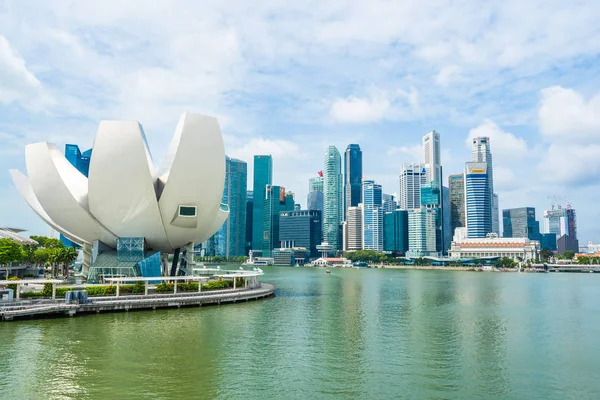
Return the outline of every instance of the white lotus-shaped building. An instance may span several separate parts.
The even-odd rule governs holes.
[[[26,165],[28,177],[16,170],[10,170],[13,181],[21,194],[33,210],[49,225],[74,242],[86,246],[98,241],[114,249],[118,238],[141,237],[145,239],[146,249],[167,254],[190,244],[203,242],[216,232],[225,221],[229,213],[228,207],[221,203],[225,174],[225,154],[221,132],[216,118],[199,114],[185,113],[181,117],[159,173],[155,167],[141,125],[135,121],[101,121],[96,135],[87,178],[74,167],[54,144],[43,142],[26,145]]]

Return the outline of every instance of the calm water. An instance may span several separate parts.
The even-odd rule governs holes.
[[[70,319],[36,320],[0,324],[0,399],[84,398],[97,399],[145,398],[158,399],[216,398],[226,399],[353,398],[378,399],[397,398],[484,399],[600,399],[600,274],[535,274],[381,270],[335,270],[327,275],[323,269],[269,268],[263,280],[277,284],[276,298],[227,306],[95,315]]]

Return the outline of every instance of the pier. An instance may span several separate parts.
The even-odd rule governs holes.
[[[89,303],[75,304],[67,304],[64,299],[58,300],[35,300],[0,303],[0,321],[28,318],[40,318],[56,316],[74,316],[95,313],[140,310],[154,310],[158,308],[175,308],[208,305],[217,305],[262,299],[273,295],[276,286],[266,283],[258,283],[256,287],[248,288],[218,290],[207,292],[187,292],[163,294],[117,296],[89,298]]]

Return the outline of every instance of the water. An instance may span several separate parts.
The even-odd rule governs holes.
[[[600,276],[589,274],[533,274],[470,272],[333,269],[329,275],[322,269],[265,267],[265,280],[278,286],[275,298],[235,305],[94,315],[69,319],[34,320],[0,324],[0,399],[117,399],[126,398],[175,399],[205,398],[230,399],[358,398],[373,399],[401,398],[468,399],[600,399],[600,383],[596,375],[600,369]]]

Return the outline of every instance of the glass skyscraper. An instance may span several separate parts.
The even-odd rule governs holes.
[[[281,211],[293,211],[294,205],[293,195],[290,193],[286,193],[284,187],[267,185],[265,192],[265,197],[263,209],[263,232],[262,251],[263,257],[270,257],[273,249],[280,247],[279,237],[280,215]],[[255,206],[257,201],[255,198]]]
[[[441,183],[441,158],[440,135],[434,130],[423,136],[422,141],[423,145],[426,173],[428,182],[436,181]]]
[[[465,199],[464,174],[449,175],[449,189],[450,211],[450,233],[453,237],[456,228],[464,227],[466,226],[465,219]]]
[[[320,256],[316,246],[320,244],[322,235],[321,228],[321,211],[317,210],[303,210],[295,211],[284,211],[280,213],[279,230],[279,239],[282,248],[294,248],[301,247],[306,248],[309,252],[311,257],[315,258]]]
[[[487,163],[466,162],[465,177],[466,211],[466,219],[468,234],[468,238],[485,238],[488,233],[492,232],[492,219],[491,215],[492,209],[491,205],[492,199],[492,194],[489,188],[489,176],[487,172]]]
[[[254,204],[253,191],[249,190],[251,191],[247,191],[246,204],[246,221],[245,248],[244,255],[248,255],[250,250],[252,250],[253,221],[253,206]]]
[[[383,217],[384,221],[383,225],[384,233],[384,251],[389,251],[395,253],[405,254],[409,249],[408,215],[408,211],[398,209],[390,212],[385,212]]]
[[[339,250],[342,248],[341,244],[340,225],[343,219],[343,181],[341,167],[341,157],[338,149],[334,146],[329,146],[325,154],[324,168],[324,240],[335,250]]]
[[[540,234],[539,223],[536,219],[535,207],[523,207],[521,208],[507,209],[503,210],[503,237],[508,238],[527,238],[531,240],[540,240]]]
[[[477,137],[472,139],[472,157],[471,162],[481,163],[485,163],[487,173],[489,197],[490,198],[489,205],[490,210],[489,213],[491,221],[490,222],[490,230],[488,233],[493,232],[499,235],[499,218],[498,209],[499,205],[498,200],[498,196],[494,193],[493,172],[493,166],[491,148],[491,142],[489,137]]]
[[[82,153],[79,148],[77,144],[65,144],[65,157],[69,162],[72,165],[81,173],[88,178],[90,162],[92,153],[92,148]],[[67,247],[80,247],[74,243],[63,235],[60,233],[60,241]]]
[[[254,158],[253,196],[254,196],[253,212],[252,243],[252,249],[259,250],[263,248],[263,227],[264,215],[263,210],[266,197],[266,186],[272,184],[272,159],[271,155],[255,155]]]
[[[372,250],[383,251],[383,219],[382,196],[382,190],[381,185],[376,184],[371,180],[364,180],[362,183],[362,195],[363,203],[362,214],[362,239],[363,249],[368,250]]]
[[[347,208],[353,206],[357,206],[361,201],[362,166],[362,152],[358,144],[349,144],[345,152],[344,159],[344,215],[346,215]]]

